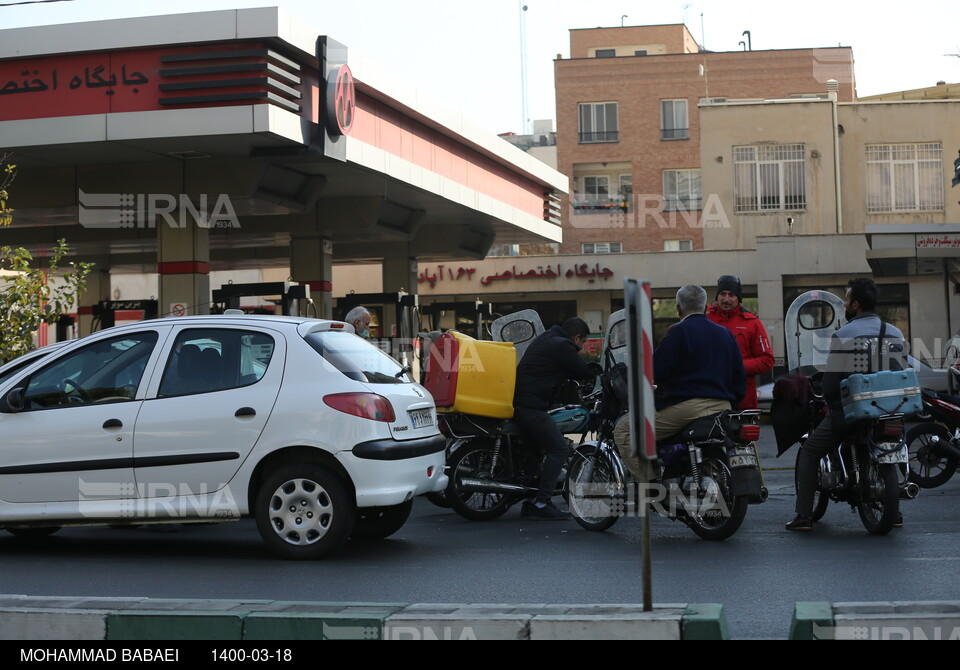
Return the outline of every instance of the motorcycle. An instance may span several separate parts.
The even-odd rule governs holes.
[[[866,530],[871,534],[884,535],[891,531],[899,515],[899,499],[913,499],[919,495],[919,486],[911,481],[902,481],[908,460],[908,453],[904,435],[904,414],[887,414],[874,419],[861,421],[853,426],[839,448],[822,459],[819,464],[812,519],[818,522],[824,515],[830,501],[849,504],[852,510],[857,511]],[[821,395],[815,392],[812,400],[811,415],[823,421],[825,403]],[[800,452],[797,456],[797,471],[799,471]],[[801,446],[810,433],[800,439]]]
[[[604,418],[599,428],[597,440],[585,443],[575,451],[569,469],[567,492],[569,508],[576,522],[586,530],[603,531],[613,526],[620,517],[626,515],[630,506],[647,505],[662,515],[685,524],[698,536],[706,540],[722,541],[733,535],[742,525],[749,504],[765,502],[768,494],[761,480],[758,455],[754,443],[760,434],[758,409],[738,412],[727,411],[698,419],[671,440],[657,444],[658,459],[653,463],[653,479],[641,488],[633,481],[613,439],[614,419]],[[657,492],[652,500],[645,499],[649,492]]]
[[[907,434],[906,441],[909,457],[909,480],[922,488],[934,488],[945,484],[953,475],[960,463],[960,397],[922,388],[923,417],[933,419],[912,427]],[[950,375],[956,374],[957,370],[950,368]]]
[[[441,430],[448,438],[447,470],[449,481],[444,500],[458,514],[472,521],[491,521],[503,515],[517,502],[536,496],[544,453],[514,421],[493,419],[460,413],[451,413],[443,415]],[[583,405],[590,405],[598,391],[584,398],[581,404],[563,406],[548,412],[564,434],[580,434],[583,441],[591,425],[591,412]],[[557,482],[556,495],[562,495],[566,472],[565,468]],[[579,391],[579,384],[571,382]]]

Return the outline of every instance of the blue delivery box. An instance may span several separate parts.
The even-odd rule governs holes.
[[[900,371],[885,371],[869,374],[855,374],[842,381],[840,385],[841,398],[845,420],[848,424],[859,420],[872,419],[888,414],[897,414],[912,415],[922,411],[922,402],[917,374],[913,368]]]

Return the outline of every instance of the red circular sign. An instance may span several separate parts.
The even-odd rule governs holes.
[[[354,119],[356,99],[354,79],[348,65],[342,65],[331,71],[328,77],[327,90],[327,127],[333,133],[345,135],[349,133]]]

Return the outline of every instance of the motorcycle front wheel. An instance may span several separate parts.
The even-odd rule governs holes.
[[[864,485],[867,489],[864,495],[864,499],[857,507],[863,525],[869,533],[877,535],[884,535],[890,532],[894,526],[899,512],[899,481],[897,464],[882,464],[870,463],[868,477]]]
[[[947,429],[938,423],[928,422],[913,427],[907,434],[906,438],[909,454],[909,480],[922,488],[934,488],[943,485],[952,477],[960,461],[957,456],[947,453],[936,445],[937,440],[949,445],[951,436]]]
[[[625,491],[615,482],[614,469],[609,460],[611,456],[592,445],[585,445],[574,452],[569,466],[567,484],[568,508],[576,523],[586,530],[600,532],[607,530],[614,525],[622,514],[625,500]]]
[[[490,521],[502,516],[515,500],[508,494],[503,493],[466,490],[463,484],[464,479],[474,479],[493,484],[506,481],[508,469],[502,453],[498,456],[497,463],[493,463],[493,445],[481,443],[469,443],[455,452],[451,457],[448,475],[449,482],[445,497],[450,506],[457,514],[471,521]]]
[[[726,464],[715,458],[707,458],[700,465],[700,472],[706,488],[691,492],[690,498],[686,501],[687,505],[697,505],[696,509],[688,510],[687,516],[691,530],[702,539],[714,541],[722,541],[733,535],[741,526],[746,514],[749,503],[745,496],[733,496],[732,485],[732,476]]]

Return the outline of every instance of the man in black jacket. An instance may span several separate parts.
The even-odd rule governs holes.
[[[529,346],[518,367],[514,399],[515,412],[514,419],[520,427],[546,449],[546,456],[540,479],[538,493],[534,502],[525,502],[521,513],[532,518],[550,520],[569,518],[569,514],[558,509],[551,501],[559,475],[568,455],[568,445],[558,426],[547,412],[558,386],[567,379],[583,379],[595,376],[587,362],[578,354],[589,335],[589,327],[582,319],[574,317],[564,322],[562,326],[553,326],[537,337]]]

